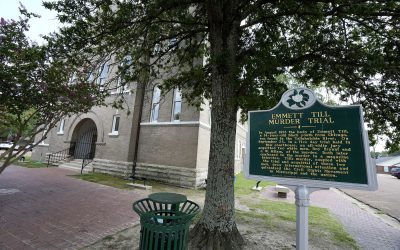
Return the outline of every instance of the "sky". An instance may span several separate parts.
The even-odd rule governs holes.
[[[48,10],[42,6],[42,0],[0,0],[0,16],[7,20],[10,19],[17,19],[20,15],[18,8],[21,2],[29,12],[33,12],[40,15],[42,18],[32,18],[30,22],[30,31],[27,33],[31,40],[38,42],[40,44],[45,41],[39,35],[45,35],[58,29],[60,25],[56,17],[56,12]]]

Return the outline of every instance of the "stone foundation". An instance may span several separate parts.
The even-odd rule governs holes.
[[[207,177],[207,169],[195,169],[178,167],[172,166],[158,165],[143,163],[137,163],[135,172],[135,176],[139,178],[146,178],[150,180],[153,180],[164,183],[182,187],[197,188],[203,186]]]
[[[92,163],[93,172],[100,173],[104,173],[112,175],[127,177],[131,175],[133,164],[132,162],[113,161],[111,160],[99,159],[95,158]]]
[[[141,163],[137,163],[135,174],[136,177],[140,178],[144,178],[176,186],[192,188],[197,188],[203,186],[207,177],[207,169],[201,169],[199,170],[195,169],[161,165]],[[133,163],[131,162],[114,161],[95,158],[92,163],[93,172],[100,173],[104,173],[118,176],[129,177],[132,172]]]

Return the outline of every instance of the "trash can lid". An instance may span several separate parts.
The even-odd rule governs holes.
[[[158,193],[154,193],[149,195],[149,199],[154,201],[157,202],[169,204],[176,204],[185,202],[187,199],[188,198],[184,195],[176,193],[160,192]]]

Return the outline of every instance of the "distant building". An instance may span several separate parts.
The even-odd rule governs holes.
[[[400,155],[397,156],[381,157],[377,159],[376,158],[376,163],[377,173],[389,173],[391,168],[396,167],[400,167]]]
[[[201,111],[187,104],[177,88],[161,97],[161,92],[157,85],[161,83],[162,79],[156,80],[145,91],[143,98],[135,83],[122,87],[116,86],[115,93],[111,93],[110,101],[116,94],[121,93],[125,96],[126,103],[132,111],[129,115],[123,110],[118,110],[111,107],[94,107],[90,112],[63,118],[57,127],[50,131],[47,138],[33,150],[32,159],[46,161],[48,153],[55,153],[65,149],[75,160],[65,163],[59,166],[79,169],[83,158],[90,158],[94,160],[84,169],[91,169],[95,172],[101,172],[125,176],[130,176],[135,162],[137,163],[134,169],[136,177],[142,177],[180,186],[197,187],[203,184],[207,176],[210,139],[211,112],[208,103],[204,104]],[[235,155],[235,172],[241,171],[246,150],[246,126],[238,123],[237,128]],[[115,74],[107,65],[103,65],[99,71],[98,84],[101,86],[105,80]]]

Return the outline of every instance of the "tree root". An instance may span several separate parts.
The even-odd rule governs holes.
[[[243,238],[237,229],[236,224],[232,229],[232,231],[226,232],[221,232],[216,229],[212,230],[208,230],[203,224],[198,223],[190,232],[190,239],[189,243],[190,249],[200,250],[206,250],[204,249],[211,250],[242,250],[245,242]]]

